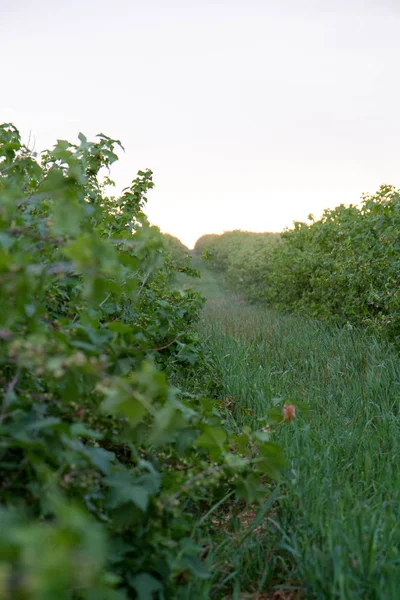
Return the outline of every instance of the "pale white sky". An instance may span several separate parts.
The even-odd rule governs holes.
[[[164,0],[0,0],[0,121],[13,121],[27,141],[30,130],[34,134],[38,151],[52,145],[57,138],[75,140],[79,130],[89,136],[101,132],[120,139],[127,150],[113,172],[120,188],[127,186],[140,168],[152,168],[156,185],[149,198],[148,213],[151,221],[191,246],[201,234],[238,228],[259,231],[277,231],[297,220],[341,203],[357,202],[362,192],[373,192],[382,183],[400,184],[400,0]]]

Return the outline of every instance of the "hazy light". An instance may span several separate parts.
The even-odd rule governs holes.
[[[362,192],[373,191],[383,182],[399,184],[400,84],[397,77],[400,54],[400,4],[386,0],[328,2],[323,0],[198,2],[194,1],[72,0],[66,3],[0,0],[0,48],[2,52],[2,88],[0,98],[0,120],[15,122],[27,140],[30,130],[35,137],[37,150],[53,144],[56,137],[74,140],[80,130],[90,137],[101,131],[122,140],[126,151],[113,173],[119,187],[127,186],[138,169],[150,167],[154,172],[156,186],[149,199],[148,211],[151,221],[191,245],[203,233],[235,229],[278,231],[291,222],[340,203],[357,202]]]

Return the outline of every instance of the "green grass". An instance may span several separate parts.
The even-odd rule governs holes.
[[[263,416],[276,398],[308,404],[309,411],[299,415],[291,425],[280,428],[277,435],[287,457],[287,465],[276,508],[266,516],[264,534],[249,535],[245,543],[238,543],[238,529],[228,536],[224,546],[216,550],[213,559],[225,565],[225,582],[216,576],[220,590],[231,588],[230,598],[245,598],[244,592],[266,591],[296,584],[303,586],[305,599],[347,599],[395,600],[400,597],[400,368],[398,357],[387,345],[356,330],[334,328],[319,322],[285,316],[232,301],[215,289],[203,313],[201,333],[212,353],[216,368],[221,372],[223,393],[233,399],[232,411],[237,423],[257,427],[257,418]],[[216,589],[209,597],[218,597]]]

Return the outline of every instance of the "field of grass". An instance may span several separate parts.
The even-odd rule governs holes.
[[[354,329],[332,327],[317,321],[279,315],[261,308],[251,307],[219,292],[215,276],[207,272],[202,290],[210,298],[203,313],[201,333],[221,374],[224,393],[229,399],[233,416],[239,424],[254,426],[278,398],[308,405],[290,425],[279,429],[277,436],[287,458],[287,467],[273,501],[255,530],[239,519],[231,533],[224,536],[211,553],[210,562],[218,565],[218,578],[212,582],[213,597],[230,588],[225,598],[275,598],[395,600],[400,597],[400,367],[398,357],[387,345]],[[303,590],[298,597],[292,588]]]

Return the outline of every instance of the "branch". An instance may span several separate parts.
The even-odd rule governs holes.
[[[144,278],[140,288],[138,292],[138,295],[140,295],[145,285],[151,274],[151,270],[149,270],[146,274],[145,278]]]
[[[57,244],[64,243],[67,239],[64,237],[54,238],[50,237],[46,237],[34,232],[22,227],[14,227],[7,230],[10,234],[15,236],[19,235],[23,235],[44,243],[53,243]]]
[[[178,337],[178,335],[176,338],[166,345],[163,346],[158,348],[150,349],[153,351],[160,351],[166,349],[171,346],[171,345],[177,341]]]
[[[6,415],[6,410],[9,402],[9,398],[11,394],[12,394],[17,383],[19,378],[19,372],[20,374],[19,368],[17,372],[14,376],[10,382],[4,395],[3,402],[0,415],[0,425],[2,424],[4,419]]]
[[[191,486],[192,486],[198,481],[208,476],[221,471],[227,466],[225,465],[218,465],[207,469],[188,479],[182,487],[176,492],[165,499],[164,505],[169,505],[173,503],[183,493]]]

